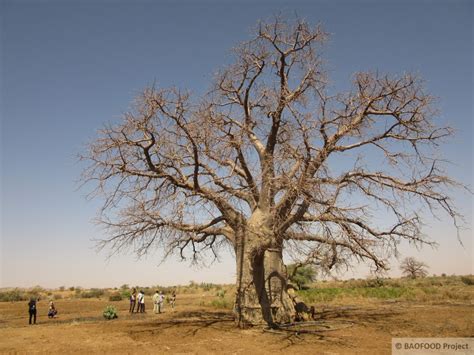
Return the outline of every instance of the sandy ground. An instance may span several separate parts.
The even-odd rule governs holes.
[[[212,299],[203,295],[178,295],[178,301],[175,311],[166,308],[164,313],[156,315],[149,308],[146,314],[128,314],[128,301],[112,302],[105,300],[58,300],[56,304],[59,311],[59,317],[51,320],[46,317],[48,305],[46,300],[38,302],[38,325],[28,326],[27,302],[0,303],[0,353],[28,353],[39,352],[61,354],[71,353],[170,354],[259,354],[281,353],[292,354],[341,354],[350,353],[391,354],[391,337],[474,337],[474,307],[471,303],[459,304],[421,304],[401,302],[369,302],[362,300],[358,304],[344,305],[319,306],[320,325],[307,329],[324,330],[316,334],[299,334],[284,332],[275,334],[264,331],[262,326],[244,330],[236,329],[230,311],[199,306]],[[102,311],[107,304],[114,304],[119,310],[119,319],[108,321],[102,317]]]

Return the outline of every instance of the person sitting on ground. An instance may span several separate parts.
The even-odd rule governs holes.
[[[53,302],[54,301],[50,301],[48,313],[48,318],[54,318],[57,314],[57,310]]]
[[[295,321],[307,321],[314,318],[315,311],[314,307],[309,307],[301,300],[299,298],[296,293],[294,287],[290,283],[287,287],[287,291],[291,299],[292,299],[296,314],[295,315]]]

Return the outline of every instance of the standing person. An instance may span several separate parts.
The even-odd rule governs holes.
[[[162,291],[160,291],[158,298],[158,311],[160,314],[163,306],[164,299],[164,296]]]
[[[36,304],[37,302],[35,298],[31,298],[28,304],[29,310],[29,323],[31,326],[32,322],[32,317],[35,325],[36,323],[36,317],[37,313]]]
[[[130,304],[129,313],[133,313],[135,308],[137,297],[136,289],[134,287],[130,296]]]
[[[143,290],[141,292],[142,296],[140,300],[140,312],[142,313],[146,313],[145,310],[145,294]]]
[[[143,296],[142,291],[139,291],[139,292],[136,298],[136,313],[142,312],[141,311],[141,300]]]
[[[159,306],[159,299],[160,295],[158,289],[153,296],[152,299],[154,307],[153,311],[154,311],[155,315],[157,313],[160,313]]]
[[[172,295],[170,299],[171,308],[174,310],[174,308],[176,300],[176,291],[174,291],[173,290]]]

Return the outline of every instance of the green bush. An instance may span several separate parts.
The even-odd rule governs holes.
[[[210,306],[215,308],[224,309],[232,309],[233,305],[230,301],[224,298],[219,298],[212,301],[211,300]]]
[[[384,279],[380,278],[376,277],[378,278],[373,278],[365,280],[365,287],[373,288],[385,286],[385,282]]]
[[[104,309],[103,314],[104,318],[105,318],[109,320],[113,319],[118,318],[117,312],[116,308],[110,305],[109,305]]]
[[[81,298],[99,298],[104,295],[105,291],[101,289],[93,288],[88,291],[87,291],[80,293]],[[77,289],[76,290],[77,292]]]
[[[122,300],[122,296],[119,292],[116,292],[112,293],[109,297],[109,301],[120,301]]]
[[[213,287],[214,289],[215,285],[211,283],[204,283],[204,282],[200,284],[200,287],[205,291],[210,291]]]
[[[474,285],[474,278],[471,274],[470,276],[463,276],[461,277],[461,281],[466,285]]]
[[[219,298],[224,298],[224,297],[226,293],[226,291],[222,289],[220,290],[218,290],[216,294],[216,296],[221,297]]]
[[[22,291],[18,289],[2,292],[0,292],[0,302],[12,302],[28,300],[28,296]]]

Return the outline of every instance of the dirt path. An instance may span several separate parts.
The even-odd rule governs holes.
[[[56,303],[61,316],[50,321],[45,317],[47,302],[39,302],[39,317],[37,326],[28,326],[26,302],[0,303],[0,352],[28,353],[33,352],[62,353],[141,353],[200,354],[219,353],[223,354],[318,353],[322,354],[367,353],[390,354],[391,337],[474,337],[474,307],[469,304],[456,305],[452,304],[427,305],[407,303],[378,303],[320,307],[319,319],[323,324],[314,329],[322,330],[326,326],[340,329],[315,334],[269,333],[259,327],[245,330],[236,329],[230,312],[200,306],[196,296],[187,295],[181,299],[175,312],[168,309],[162,314],[157,315],[150,313],[128,315],[126,301],[115,303],[119,311],[119,318],[111,321],[103,320],[101,313],[106,304],[111,303],[104,300],[61,300]]]

